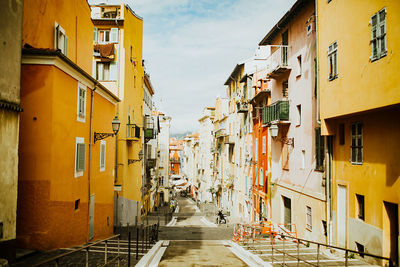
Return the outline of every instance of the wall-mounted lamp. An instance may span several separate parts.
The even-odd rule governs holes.
[[[272,124],[269,129],[271,137],[274,138],[276,138],[278,135],[279,128],[278,127],[276,124]]]
[[[132,164],[133,163],[141,161],[143,158],[144,153],[143,152],[141,149],[138,154],[139,159],[128,159],[128,165]]]
[[[116,135],[118,133],[120,125],[120,122],[117,115],[113,118],[112,125],[113,133],[100,133],[94,132],[94,144],[97,140],[101,140],[107,138],[107,137]]]

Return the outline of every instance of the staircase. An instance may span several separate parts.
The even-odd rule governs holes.
[[[272,265],[273,266],[346,266],[346,258],[331,254],[328,250],[320,251],[314,245],[307,246],[301,243],[297,247],[297,243],[287,240],[280,240],[276,238],[274,245],[269,241],[250,241],[246,244],[242,245],[243,248],[260,257],[263,261]],[[351,254],[347,259],[347,266],[374,266],[367,263],[358,256]]]

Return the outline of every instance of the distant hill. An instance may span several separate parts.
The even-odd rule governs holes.
[[[170,136],[171,138],[182,139],[187,135],[192,134],[192,132],[190,131],[188,131],[184,133],[178,133],[170,134]]]

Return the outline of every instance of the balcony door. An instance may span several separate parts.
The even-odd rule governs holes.
[[[288,62],[288,30],[286,30],[286,31],[282,33],[282,62],[284,66],[286,66]]]

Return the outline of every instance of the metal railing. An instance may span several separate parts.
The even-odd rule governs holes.
[[[271,246],[272,251],[271,255],[272,263],[274,263],[274,250],[282,254],[283,256],[282,262],[282,266],[285,266],[285,256],[297,259],[298,265],[302,262],[312,266],[320,266],[320,251],[322,247],[333,249],[341,251],[344,251],[345,255],[345,266],[349,266],[348,260],[350,257],[349,252],[355,255],[357,254],[363,257],[365,256],[375,258],[375,259],[387,261],[390,267],[395,267],[394,262],[389,258],[378,255],[373,254],[335,246],[321,243],[287,235],[281,234],[276,235],[282,238],[283,244],[281,249],[274,248],[274,242],[271,242],[272,248]],[[316,264],[310,262],[304,259],[300,259],[300,243],[307,244],[313,244],[317,246],[317,255]],[[297,255],[292,255],[285,251],[285,240],[288,238],[297,243]]]
[[[268,68],[268,72],[272,72],[280,68],[281,67],[288,67],[288,54],[289,46],[287,45],[277,45],[272,47],[276,47],[276,50],[271,54],[267,60]]]
[[[105,242],[104,258],[105,262],[103,266],[106,266],[116,260],[118,261],[118,267],[120,263],[120,235],[118,234],[113,236],[106,239],[100,240],[68,252],[62,254],[32,265],[34,267],[54,262],[55,266],[59,266],[59,262],[61,258],[68,256],[72,254],[80,251],[85,250],[85,261],[86,265],[84,266],[88,267],[89,265],[89,248],[98,244],[101,243]],[[108,261],[108,257],[107,252],[108,254],[107,242],[111,239],[115,239],[113,238],[118,238],[118,249],[117,256],[115,257]]]
[[[262,113],[263,124],[267,124],[272,122],[273,121],[289,120],[289,101],[285,100],[279,100],[268,106],[263,108],[263,115]]]

